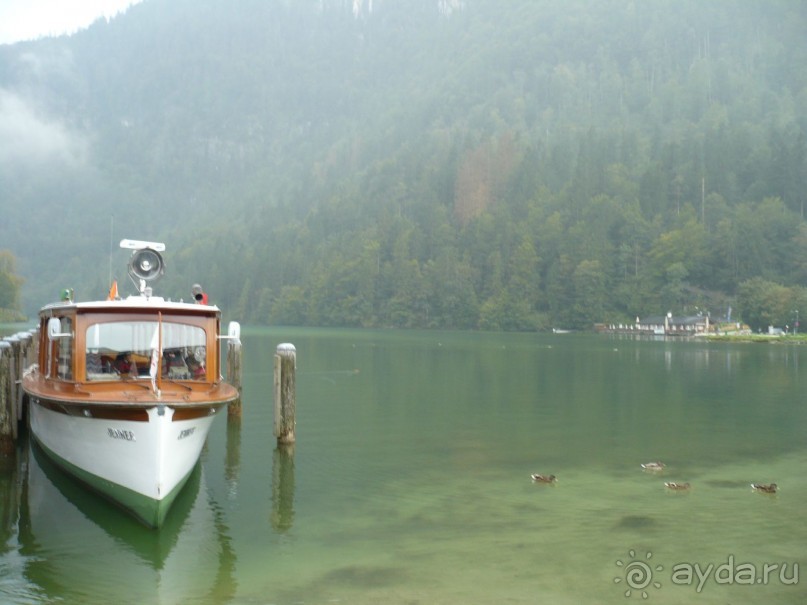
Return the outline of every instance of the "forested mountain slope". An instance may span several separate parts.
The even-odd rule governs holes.
[[[803,219],[807,183],[807,9],[803,3],[770,0],[741,2],[590,0],[378,0],[370,1],[145,0],[120,17],[72,36],[0,47],[0,248],[10,248],[26,281],[23,299],[28,312],[71,285],[81,300],[105,292],[111,277],[122,279],[122,255],[109,245],[124,237],[167,241],[168,274],[158,290],[185,296],[192,281],[203,283],[215,302],[246,323],[512,329],[578,327],[650,314],[703,311],[724,316],[728,304],[751,316],[782,323],[807,299],[807,225]]]

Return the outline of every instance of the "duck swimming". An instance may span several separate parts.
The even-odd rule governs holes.
[[[642,469],[649,471],[653,471],[655,472],[663,470],[665,468],[665,464],[657,461],[658,462],[650,462],[641,464]]]
[[[536,474],[532,474],[531,478],[534,482],[539,483],[554,484],[556,481],[556,476],[553,474],[548,475]]]
[[[766,484],[762,484],[752,483],[751,486],[753,490],[765,493],[773,494],[777,492],[778,488],[777,483]]]
[[[668,488],[668,489],[680,491],[681,490],[687,490],[691,487],[689,482],[682,483],[672,482],[665,482],[664,486]]]

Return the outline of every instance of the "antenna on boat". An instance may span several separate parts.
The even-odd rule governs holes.
[[[108,283],[112,284],[112,273],[113,251],[113,244],[114,222],[114,216],[110,216],[110,220],[109,257],[109,272]]]
[[[164,273],[164,261],[159,253],[165,250],[165,245],[161,243],[125,239],[120,242],[121,248],[134,250],[128,264],[128,273],[141,295],[149,296],[152,288],[145,286],[148,282],[158,280]]]

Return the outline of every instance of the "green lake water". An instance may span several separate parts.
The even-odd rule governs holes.
[[[200,464],[161,532],[145,529],[67,479],[24,442],[16,461],[6,461],[0,474],[0,604],[365,604],[701,603],[705,604],[806,603],[807,593],[807,350],[797,345],[708,343],[698,341],[621,339],[604,336],[385,331],[244,329],[243,419],[215,422]],[[273,434],[272,355],[282,341],[297,347],[297,442],[292,450],[277,450]],[[781,489],[775,496],[752,492],[750,482],[777,482]],[[661,474],[644,472],[639,464],[659,459],[668,465]],[[530,473],[556,474],[556,485],[533,484]],[[687,492],[667,491],[664,481],[691,482]]]

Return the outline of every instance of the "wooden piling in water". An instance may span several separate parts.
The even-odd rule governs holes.
[[[11,343],[4,340],[0,342],[0,455],[8,455],[13,453],[15,448],[16,424],[14,401],[12,397],[12,386],[15,381],[12,371],[12,362],[13,352]]]
[[[21,340],[18,334],[3,338],[5,342],[9,343],[11,347],[9,377],[9,400],[7,404],[10,418],[10,428],[12,441],[16,441],[17,437],[17,402],[20,395],[21,388],[22,370]]]
[[[0,455],[14,454],[21,419],[24,415],[22,380],[24,373],[31,365],[37,361],[38,353],[38,341],[35,336],[37,329],[4,337],[0,342]]]
[[[296,350],[293,344],[284,343],[278,345],[274,359],[274,432],[278,445],[295,443],[296,387],[295,383],[296,361]]]
[[[228,409],[228,417],[240,417],[242,414],[242,404],[241,400],[242,384],[242,372],[241,368],[242,356],[242,347],[240,339],[235,338],[228,341],[227,346],[227,354],[226,358],[227,366],[227,381],[238,390],[239,395],[237,399],[229,404]]]
[[[20,423],[23,418],[23,395],[22,380],[25,373],[35,360],[35,355],[38,350],[37,344],[37,340],[34,336],[34,332],[20,332],[15,335],[19,340],[19,345],[16,357],[16,367],[17,369],[16,382],[17,387],[14,401],[15,409],[14,438],[17,439]]]

